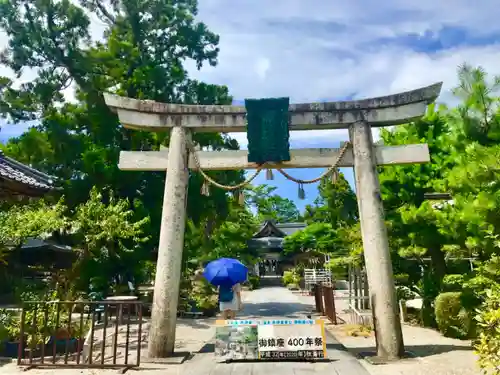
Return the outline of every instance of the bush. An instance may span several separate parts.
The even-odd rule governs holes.
[[[445,276],[442,283],[443,283],[442,288],[446,291],[454,292],[462,290],[465,282],[465,278],[464,275],[456,274],[450,274]]]
[[[299,285],[301,280],[301,278],[297,271],[293,270],[289,270],[291,271],[285,271],[283,275],[283,284],[286,286],[290,284],[294,284]]]
[[[218,306],[218,296],[215,288],[211,285],[206,281],[206,280],[203,279],[190,283],[190,289],[188,292],[188,306],[183,307],[188,311],[199,311],[203,313],[207,316],[211,316],[215,314]]]
[[[248,283],[250,287],[251,290],[254,290],[259,288],[260,286],[260,278],[257,276],[253,276],[253,275],[248,277]]]
[[[470,312],[465,308],[463,307],[462,298],[462,293],[458,292],[446,292],[438,295],[435,300],[435,315],[438,328],[445,336],[456,338],[464,339],[470,336],[473,330],[473,323]]]
[[[486,373],[498,375],[500,371],[500,287],[496,287],[487,291],[485,301],[478,310],[475,318],[478,323],[479,334],[474,346],[475,350],[479,357],[479,364],[482,370]]]

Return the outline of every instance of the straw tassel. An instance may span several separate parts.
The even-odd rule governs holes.
[[[210,187],[208,181],[204,180],[203,184],[202,185],[200,193],[205,196],[210,196]]]
[[[274,180],[274,177],[272,169],[267,169],[266,172],[266,180],[271,181],[269,180]]]
[[[331,176],[331,182],[334,184],[336,184],[338,180],[339,176],[338,171],[336,168],[333,171],[333,172]]]
[[[298,199],[303,200],[305,199],[305,193],[304,189],[303,184],[299,184],[298,187]]]
[[[240,190],[238,197],[238,202],[242,207],[245,203],[245,198],[244,191],[242,190]]]

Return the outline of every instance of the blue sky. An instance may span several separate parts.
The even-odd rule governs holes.
[[[235,99],[288,96],[292,102],[338,100],[385,95],[419,87],[439,81],[444,81],[443,91],[439,101],[452,103],[450,89],[456,82],[456,67],[466,61],[474,65],[482,65],[490,74],[500,74],[500,24],[498,20],[498,0],[483,0],[480,6],[469,0],[449,0],[445,1],[425,0],[414,1],[392,0],[381,1],[369,0],[332,1],[309,0],[200,0],[198,18],[208,24],[209,28],[220,35],[219,66],[205,67],[198,71],[191,63],[187,64],[192,76],[208,82],[227,85]],[[313,131],[291,133],[291,144],[293,148],[316,147],[338,147],[340,142],[348,139],[345,131]],[[263,173],[256,182],[278,186],[278,194],[295,200],[300,208],[315,199],[316,186],[306,186],[306,201],[297,200],[297,186],[275,173],[275,180],[267,182]],[[3,126],[0,135],[1,141],[24,130],[22,126]],[[292,170],[293,175],[304,179],[316,177],[322,170]],[[92,26],[94,37],[100,38],[103,27],[95,21]],[[247,138],[243,132],[234,135],[245,148]],[[34,76],[29,71],[22,79],[27,81]],[[352,182],[352,171],[345,170],[347,176]],[[0,75],[11,74],[0,67]],[[6,42],[0,32],[0,46]]]

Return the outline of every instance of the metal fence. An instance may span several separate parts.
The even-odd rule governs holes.
[[[311,291],[313,286],[317,284],[330,284],[332,280],[330,271],[325,269],[304,269],[304,276],[305,288],[307,291]]]
[[[324,316],[328,318],[330,322],[336,325],[340,323],[358,324],[360,325],[373,326],[373,319],[368,296],[341,296],[335,295],[335,290],[334,286],[317,284],[313,286],[313,292],[315,300],[316,312],[320,313]],[[340,317],[337,312],[336,301],[348,301],[347,308]],[[367,305],[369,309],[363,309],[357,307],[363,304]],[[366,301],[366,304],[361,302]]]
[[[329,285],[316,284],[312,286],[315,299],[316,311],[327,317],[334,325],[338,323],[335,303],[334,292],[334,287]]]
[[[45,302],[24,302],[21,315],[17,364],[21,366],[36,367],[71,367],[94,368],[121,368],[125,370],[139,366],[141,355],[143,316],[142,301],[55,301]]]

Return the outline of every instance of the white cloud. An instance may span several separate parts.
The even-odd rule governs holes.
[[[297,0],[253,1],[205,0],[200,2],[199,18],[221,36],[219,65],[215,68],[204,67],[201,71],[191,70],[193,75],[209,82],[228,85],[235,98],[290,96],[292,102],[301,102],[325,100],[337,100],[353,95],[357,98],[385,95],[420,87],[439,81],[445,81],[439,101],[451,101],[450,89],[456,84],[456,67],[465,61],[475,65],[482,65],[491,74],[500,74],[500,47],[494,43],[471,46],[465,42],[457,47],[429,53],[417,52],[409,45],[382,43],[382,39],[401,37],[412,33],[420,35],[435,35],[445,27],[460,27],[472,36],[479,37],[500,31],[496,16],[497,2],[486,0],[479,7],[465,0],[439,2],[427,0],[417,2],[360,0],[346,2],[313,0],[306,2]],[[292,133],[292,139],[315,139],[332,137],[332,142],[347,138],[346,132],[337,133],[317,131]],[[267,60],[265,80],[261,79],[261,69],[255,69],[256,56],[259,61]],[[245,135],[235,135],[240,141]]]
[[[459,28],[470,37],[482,38],[500,32],[497,13],[498,0],[483,0],[480,7],[468,0],[448,0],[444,1],[426,0],[413,1],[393,0],[379,1],[371,0],[331,1],[309,0],[199,0],[199,18],[221,37],[219,64],[216,68],[205,67],[198,71],[188,63],[192,75],[208,82],[227,85],[235,98],[290,96],[292,102],[339,100],[349,97],[359,98],[390,94],[415,88],[439,81],[445,81],[440,101],[451,101],[450,89],[456,82],[456,67],[465,61],[475,65],[482,65],[490,74],[500,74],[500,42],[496,45],[494,39],[472,45],[465,40],[456,41],[452,30],[442,41],[445,48],[437,52],[421,52],[409,43],[391,43],[396,39],[413,34],[437,39],[440,31],[447,28]],[[293,132],[292,143],[313,143],[318,140],[331,139],[333,145],[348,136],[345,131]],[[93,18],[93,34],[97,39],[102,33],[103,25]],[[246,134],[237,134],[236,138],[246,145]],[[4,39],[0,34],[0,45]]]
[[[255,64],[255,71],[261,82],[262,81],[266,78],[266,75],[270,67],[270,63],[269,59],[265,58],[258,58]]]

